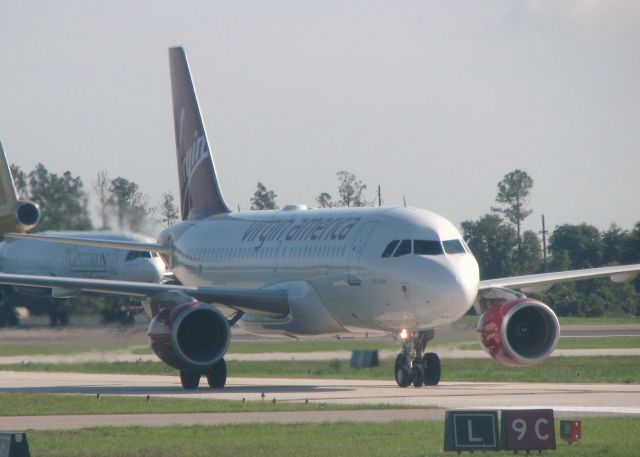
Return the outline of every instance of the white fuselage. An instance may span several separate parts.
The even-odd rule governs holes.
[[[312,334],[338,332],[353,328],[392,331],[403,329],[421,330],[437,328],[457,320],[469,309],[477,295],[479,280],[478,265],[455,226],[441,216],[428,211],[410,208],[346,209],[261,211],[219,215],[200,221],[184,222],[166,230],[159,241],[173,243],[175,250],[172,263],[174,273],[184,285],[244,288],[284,288],[301,297],[288,317],[280,320],[246,316],[241,322],[247,329],[257,332],[281,332],[295,334]],[[396,240],[395,251],[386,248]]]
[[[162,259],[156,254],[111,248],[71,245],[39,240],[18,239],[0,242],[0,271],[5,273],[49,276],[133,281],[159,283],[162,279],[165,269]],[[59,237],[82,237],[95,240],[110,239],[125,241],[144,241],[141,236],[102,232],[71,232],[53,233]]]

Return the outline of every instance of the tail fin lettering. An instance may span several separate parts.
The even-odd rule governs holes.
[[[186,55],[182,47],[169,48],[170,67],[176,146],[179,177],[182,220],[196,220],[205,218],[212,215],[231,212],[221,192],[208,140],[202,119],[194,86],[191,77]]]

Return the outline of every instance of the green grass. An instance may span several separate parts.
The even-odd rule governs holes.
[[[561,338],[558,345],[558,349],[605,349],[628,348],[640,348],[640,336],[638,337],[608,337],[586,338]]]
[[[638,337],[609,337],[561,338],[558,344],[558,349],[611,349],[634,348],[640,348],[640,336]],[[477,342],[467,342],[449,346],[451,349],[468,350],[481,350],[482,346]]]
[[[640,365],[638,357],[554,357],[537,366],[522,368],[507,367],[488,357],[483,359],[443,359],[442,364],[442,381],[478,381],[499,382],[503,381],[589,383],[640,383]],[[374,379],[389,380],[393,378],[393,360],[382,360],[379,367],[367,369],[354,369],[346,362],[334,360],[325,362],[243,362],[230,361],[227,364],[230,377],[269,377]],[[0,366],[0,370],[37,371],[57,371],[91,373],[176,375],[177,371],[159,362],[122,362],[108,363],[97,362],[76,364],[20,364]]]
[[[65,431],[30,431],[27,437],[32,455],[42,456],[143,457],[231,455],[235,457],[274,457],[340,456],[357,457],[381,456],[390,457],[456,455],[443,452],[443,423],[439,420],[385,423],[278,424],[209,426],[196,426],[100,428]],[[570,448],[558,438],[557,449],[552,454],[558,457],[579,455],[583,457],[615,457],[638,456],[640,421],[635,418],[586,418],[582,420],[583,441]],[[504,456],[508,453],[482,453],[486,457]]]
[[[357,339],[352,340],[348,339],[319,341],[278,340],[263,342],[245,342],[232,340],[229,348],[228,353],[243,354],[252,354],[270,352],[317,352],[363,350],[399,349],[400,345],[391,338],[387,340],[376,339],[376,340]],[[149,347],[137,347],[132,352],[137,355],[150,354],[153,353]]]
[[[68,355],[93,351],[99,352],[120,350],[125,351],[133,351],[134,349],[128,346],[116,342],[109,344],[102,344],[98,346],[92,345],[77,345],[55,344],[48,345],[10,344],[4,344],[0,345],[0,356],[56,355]],[[141,348],[141,346],[136,346],[135,349]]]
[[[625,316],[621,317],[559,317],[559,321],[561,325],[607,325],[630,324],[640,324],[640,316]]]
[[[34,393],[1,393],[0,398],[0,416],[64,415],[75,414],[99,414],[206,413],[241,412],[307,411],[346,410],[373,410],[407,408],[407,406],[382,404],[373,405],[345,404],[332,404],[321,402],[311,402],[307,405],[300,403],[278,401],[273,405],[271,397],[261,401],[246,401],[244,404],[240,401],[200,399],[177,399],[157,397],[151,397],[148,401],[142,396],[129,396],[101,395],[99,399],[93,395],[46,394]]]

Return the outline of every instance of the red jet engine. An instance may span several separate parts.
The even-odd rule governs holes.
[[[494,305],[485,312],[480,318],[477,325],[478,336],[486,351],[493,357],[505,365],[514,366],[530,366],[544,361],[554,350],[558,342],[560,334],[560,328],[558,320],[553,310],[543,303],[531,298],[525,297]]]

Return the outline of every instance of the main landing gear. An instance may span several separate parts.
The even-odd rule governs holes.
[[[208,384],[210,388],[223,388],[226,382],[227,374],[226,362],[221,358],[213,367],[203,371],[181,369],[180,374],[181,384],[184,389],[196,389],[199,385],[202,375],[206,376]]]
[[[432,339],[434,335],[433,330],[420,332],[413,334],[409,331],[403,330],[400,335],[404,349],[398,355],[396,359],[394,368],[396,383],[401,387],[406,387],[412,384],[416,387],[420,387],[423,385],[436,385],[440,382],[441,371],[440,359],[436,353],[424,353],[428,341]]]

